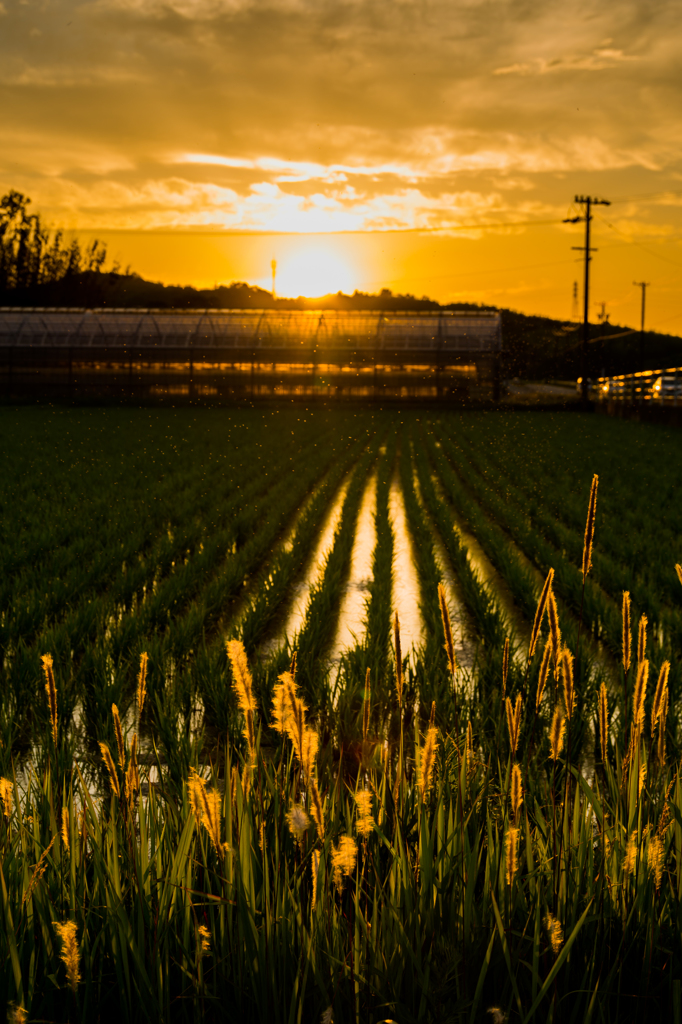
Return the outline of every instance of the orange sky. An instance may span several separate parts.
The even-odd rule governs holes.
[[[682,333],[682,120],[682,41],[677,3],[478,0],[64,0],[0,0],[0,191],[25,191],[51,223],[103,238],[121,263],[154,280],[205,285],[243,279],[270,288],[270,260],[277,258],[280,295],[388,287],[444,300],[484,301],[568,319],[574,281],[583,282],[574,246],[582,244],[582,228],[563,224],[577,192],[612,199],[613,206],[599,208],[594,224],[593,319],[603,304],[613,322],[638,325],[640,293],[633,281],[651,281],[647,296],[647,325]]]

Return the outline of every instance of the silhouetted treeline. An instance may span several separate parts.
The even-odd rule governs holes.
[[[10,190],[0,201],[0,295],[5,299],[20,295],[28,296],[38,289],[59,284],[84,273],[98,273],[106,261],[106,248],[96,240],[83,249],[77,240],[66,243],[61,230],[51,233],[41,220],[40,215],[27,212],[31,199],[16,190]]]

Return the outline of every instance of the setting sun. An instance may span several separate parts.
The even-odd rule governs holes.
[[[276,291],[279,296],[296,297],[300,295],[319,296],[340,291],[348,292],[357,287],[357,276],[346,261],[331,249],[324,246],[315,245],[305,247],[277,259],[276,280]],[[263,279],[262,286],[270,288],[272,284],[270,279]]]

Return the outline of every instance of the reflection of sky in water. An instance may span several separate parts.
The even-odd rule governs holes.
[[[403,496],[398,480],[394,479],[391,485],[389,496],[389,510],[395,538],[394,553],[394,561],[393,606],[400,620],[401,647],[405,654],[412,646],[416,646],[421,642],[423,631],[423,622],[419,607],[420,597],[418,579],[414,563],[411,540],[407,528]]]
[[[282,630],[268,643],[264,645],[264,654],[273,651],[280,647],[286,637],[292,640],[303,624],[311,589],[318,582],[327,556],[332,547],[335,532],[340,520],[343,504],[349,484],[349,479],[346,479],[339,489],[324,523],[304,576],[299,581],[293,590],[289,612]]]
[[[376,505],[376,476],[373,474],[365,490],[359,513],[351,560],[350,575],[343,594],[336,634],[331,655],[331,661],[338,661],[344,651],[354,647],[357,642],[361,642],[365,632],[366,603],[369,597],[369,587],[372,580],[372,557],[376,539],[374,516]]]

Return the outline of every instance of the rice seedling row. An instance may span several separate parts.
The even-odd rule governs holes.
[[[647,545],[648,551],[642,552],[641,533],[650,533],[640,515],[636,524],[631,526],[632,535],[637,536],[636,547],[626,543],[618,550],[616,537],[622,534],[622,524],[616,533],[607,526],[601,528],[602,540],[614,551],[618,551],[618,560],[599,552],[594,557],[594,580],[618,603],[623,591],[629,591],[635,607],[639,613],[646,613],[657,641],[658,624],[663,627],[663,645],[669,657],[670,649],[679,649],[682,632],[682,615],[676,606],[677,594],[673,586],[676,581],[671,565],[660,562],[660,545]],[[513,473],[487,446],[484,452],[472,438],[466,438],[467,456],[490,489],[505,492],[506,500],[526,515],[530,508],[530,525],[577,565],[582,555],[582,527],[577,526],[572,518],[568,526],[566,512],[571,502],[577,502],[563,481],[560,487],[549,487],[552,500],[551,506],[538,505],[533,496],[534,482],[526,466],[513,465]],[[671,595],[673,607],[661,603],[660,594],[666,591]],[[639,560],[646,556],[647,576],[639,572]],[[462,435],[457,434],[458,443],[462,444]]]

